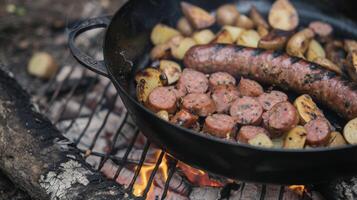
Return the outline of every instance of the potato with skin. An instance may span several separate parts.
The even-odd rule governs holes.
[[[170,45],[167,43],[163,43],[165,44],[160,44],[153,47],[150,53],[150,56],[151,60],[157,60],[167,58],[169,58],[171,54],[170,49]]]
[[[146,69],[136,74],[135,79],[135,80],[137,84],[136,90],[137,98],[140,102],[146,102],[147,99],[149,95],[154,89],[163,85],[161,78],[161,72],[158,70],[154,68],[146,68]]]
[[[273,147],[273,143],[271,139],[265,134],[263,134],[259,133],[259,134],[254,137],[254,138],[249,140],[248,143],[249,144],[253,146],[262,147],[271,148]]]
[[[355,51],[350,52],[347,57],[346,62],[346,68],[349,76],[353,81],[357,82],[357,50],[353,50]]]
[[[315,58],[312,62],[316,63],[325,68],[338,74],[338,75],[342,75],[343,73],[341,69],[341,68],[331,61],[329,59],[321,57],[316,57],[318,58]]]
[[[171,47],[172,56],[177,59],[182,60],[184,57],[187,51],[196,44],[195,40],[194,40],[191,38],[185,38],[177,45],[175,45]]]
[[[157,45],[165,43],[175,36],[180,35],[180,32],[173,28],[163,24],[157,24],[153,29],[151,33],[151,40],[154,45]]]
[[[271,9],[269,13],[268,21],[273,28],[288,31],[294,30],[298,25],[299,23],[299,18],[298,14],[296,10],[289,0],[276,0]]]
[[[272,140],[274,149],[275,148],[283,148],[283,146],[284,142],[283,137],[277,137],[279,138],[273,138]]]
[[[251,18],[255,25],[259,27],[260,26],[266,29],[269,29],[269,25],[262,15],[259,12],[254,5],[253,5],[250,11],[249,17]]]
[[[237,40],[242,32],[245,30],[239,27],[231,26],[224,26],[222,30],[225,30],[229,32],[234,42],[237,41]]]
[[[357,50],[357,41],[353,40],[344,40],[344,47],[345,51],[350,52],[355,51],[353,50]]]
[[[261,38],[261,39],[259,42],[258,47],[261,48],[269,50],[275,50],[284,48],[288,40],[288,37],[292,34],[289,32],[283,31],[274,29],[267,35]]]
[[[310,29],[306,28],[293,35],[288,42],[286,50],[289,55],[298,57],[303,58],[306,51],[307,50],[311,40],[314,36],[314,32]]]
[[[182,17],[182,19],[181,17],[177,23],[177,26],[176,26],[179,31],[184,35],[186,36],[190,36],[194,31],[192,26],[190,24],[188,20],[184,17]]]
[[[222,31],[218,33],[216,37],[211,41],[212,45],[213,43],[226,44],[232,44],[234,42],[233,38],[232,38],[230,33],[226,30],[222,30]]]
[[[344,137],[346,141],[350,144],[357,144],[357,118],[354,119],[349,121],[345,126],[343,132]]]
[[[346,141],[340,132],[334,131],[335,132],[331,132],[330,140],[328,144],[328,147],[337,147],[347,145],[347,142]]]
[[[169,121],[169,113],[165,110],[163,110],[156,113],[156,115],[160,118],[166,121]]]
[[[257,48],[260,40],[260,36],[259,35],[256,31],[252,30],[246,30],[248,31],[243,31],[238,39],[237,44],[240,45],[248,47]]]
[[[216,22],[215,17],[203,9],[201,8],[186,2],[181,2],[181,7],[182,11],[186,18],[195,29],[202,29],[207,28],[211,26]]]
[[[249,18],[245,15],[243,15],[241,14],[237,19],[235,23],[235,27],[236,26],[246,29],[253,29],[254,27],[254,22]]]
[[[311,40],[311,41],[308,48],[307,53],[307,59],[310,61],[314,61],[315,59],[320,57],[325,58],[326,56],[325,50],[323,48],[320,43],[315,40]]]
[[[208,44],[215,38],[215,34],[210,30],[209,29],[206,29],[202,30],[193,34],[193,36],[192,36],[194,40],[195,40],[197,44],[201,45]]]
[[[300,118],[300,123],[301,121],[303,125],[309,122],[310,121],[315,119],[319,117],[324,117],[324,115],[322,111],[321,111],[313,100],[309,95],[305,94],[304,94],[295,99],[294,104],[298,112],[298,114]]]
[[[177,82],[180,77],[182,72],[181,68],[179,64],[173,61],[167,60],[161,60],[160,63],[160,70],[165,74],[167,81],[168,84],[170,85],[176,82]]]
[[[264,37],[269,34],[269,30],[262,26],[258,25],[257,27],[257,31],[261,37]]]
[[[237,9],[237,7],[233,4],[225,4],[227,5],[223,5],[217,9],[216,16],[217,23],[220,25],[233,25],[238,17],[240,16],[240,14]]]
[[[283,148],[290,149],[300,149],[304,148],[305,145],[307,132],[303,126],[297,126],[291,130],[287,133],[285,138],[284,141]]]

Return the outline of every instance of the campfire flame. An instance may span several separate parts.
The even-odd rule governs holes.
[[[288,187],[290,188],[289,189],[301,196],[303,196],[303,195],[305,192],[305,186],[303,185],[292,185]]]

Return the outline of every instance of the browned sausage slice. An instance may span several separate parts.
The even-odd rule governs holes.
[[[268,129],[271,134],[272,137],[276,137],[281,135],[283,133],[290,130],[299,124],[299,117],[296,109],[290,102],[286,101],[285,102],[281,102],[277,104],[271,109],[265,113],[263,115],[264,126]]]
[[[170,121],[171,123],[188,128],[189,128],[193,127],[196,123],[199,117],[191,113],[184,109],[183,109],[181,110],[175,114],[175,115]]]
[[[169,86],[169,87],[175,94],[178,99],[179,99],[183,97],[187,94],[186,90],[180,90],[175,88],[175,86]]]
[[[222,138],[230,138],[230,136],[234,133],[235,129],[235,124],[236,124],[234,120],[231,116],[223,114],[215,114],[211,116],[206,117],[203,129],[203,131],[212,135]]]
[[[272,91],[269,93],[264,93],[258,97],[258,100],[260,104],[261,104],[264,110],[269,110],[278,103],[283,102],[288,100],[288,96],[284,93],[279,91]]]
[[[231,105],[239,96],[239,93],[237,89],[234,85],[219,85],[215,87],[212,94],[212,98],[216,105],[216,109],[218,113],[223,113],[228,112]]]
[[[263,88],[258,82],[248,79],[242,78],[239,83],[238,86],[238,90],[240,93],[240,94],[244,96],[257,97],[263,94],[264,92]]]
[[[165,110],[170,113],[174,113],[176,110],[176,102],[177,98],[175,92],[169,87],[158,87],[153,90],[149,95],[146,104],[148,108],[155,112],[158,112],[162,110]]]
[[[181,75],[177,85],[177,89],[180,90],[187,91],[187,93],[205,93],[208,89],[208,80],[205,74],[202,73],[195,70],[189,69],[184,69]]]
[[[307,136],[306,140],[307,144],[314,146],[319,146],[326,145],[329,141],[331,133],[331,130],[329,122],[325,119],[323,118],[318,118],[314,120],[312,120],[306,124],[304,126],[307,132]]]
[[[211,74],[209,78],[209,85],[212,89],[217,86],[220,85],[236,85],[236,80],[233,76],[228,73],[224,72],[218,72]]]
[[[265,129],[261,127],[255,126],[242,126],[239,131],[236,140],[242,143],[246,143],[247,144],[250,139],[252,139],[259,134],[265,134],[269,136],[269,132]]]
[[[193,94],[189,94],[183,98],[182,105],[183,108],[188,110],[189,111],[202,117],[208,116],[216,111],[216,107],[214,102],[210,97],[208,94],[196,93],[191,93]]]
[[[258,101],[251,97],[241,97],[234,101],[230,109],[230,115],[234,117],[237,123],[244,125],[256,125],[260,124],[262,118],[263,111],[262,107],[259,103]]]

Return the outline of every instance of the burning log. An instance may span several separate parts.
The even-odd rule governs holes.
[[[18,85],[14,79],[9,77],[6,73],[0,70],[0,168],[9,178],[23,189],[34,199],[91,199],[95,200],[102,199],[121,199],[124,195],[122,187],[112,182],[107,180],[97,172],[94,171],[83,159],[76,148],[65,138],[60,133],[51,123],[35,110],[35,108],[31,105],[29,95]]]

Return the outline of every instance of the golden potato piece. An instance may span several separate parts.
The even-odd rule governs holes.
[[[137,82],[136,92],[138,100],[145,103],[149,95],[154,89],[163,85],[161,78],[161,73],[159,70],[152,68],[146,68],[146,69],[136,74],[135,78],[136,84]]]
[[[151,35],[151,40],[154,45],[157,45],[162,44],[168,41],[173,37],[181,34],[180,33],[180,32],[175,29],[170,27],[163,24],[157,24],[153,29]]]
[[[268,148],[272,148],[273,147],[273,143],[271,139],[265,134],[261,134],[261,133],[257,135],[254,138],[249,140],[248,143],[249,144],[253,146],[264,147]]]
[[[165,110],[163,110],[156,113],[156,115],[160,118],[166,121],[169,121],[169,113]]]
[[[325,58],[326,56],[325,50],[323,48],[320,43],[315,40],[311,40],[311,41],[308,48],[307,53],[307,60],[312,61],[319,57]]]
[[[268,20],[271,26],[277,29],[288,31],[294,30],[298,25],[299,23],[299,17],[297,12],[293,5],[291,4],[289,0],[276,0],[271,9],[269,13]]]
[[[246,30],[248,31],[243,31],[238,39],[237,44],[240,45],[248,47],[257,48],[260,40],[260,36],[259,35],[256,31],[252,30]]]
[[[284,48],[291,33],[289,32],[278,30],[274,29],[267,35],[261,38],[261,39],[259,42],[258,47],[261,48],[271,50],[275,50]]]
[[[167,60],[161,60],[160,63],[160,70],[164,73],[167,80],[167,83],[170,85],[176,82],[177,82],[181,75],[182,70],[179,64],[173,61]]]
[[[225,30],[229,32],[234,42],[237,41],[237,40],[242,32],[245,30],[239,27],[231,26],[226,25],[226,26],[223,27],[223,30]]]
[[[231,34],[226,30],[223,30],[217,34],[217,36],[210,42],[213,43],[228,44],[232,44],[234,42],[232,36],[231,38]]]
[[[221,25],[233,25],[238,17],[240,16],[240,14],[237,9],[237,7],[233,4],[225,4],[218,8],[216,14],[217,23]]]
[[[259,26],[257,26],[257,31],[261,37],[264,37],[269,34],[269,30],[266,28],[262,26],[257,25]]]
[[[353,40],[351,40],[347,39],[349,40],[344,40],[344,47],[345,51],[350,52],[357,50],[357,41]]]
[[[285,138],[284,141],[283,148],[290,149],[300,149],[304,148],[306,139],[307,132],[303,126],[297,126],[291,130],[287,133]]]
[[[316,57],[318,58],[315,58],[312,62],[316,63],[328,70],[335,72],[340,75],[343,73],[340,67],[339,67],[334,63],[328,59],[326,58],[320,57]]]
[[[249,18],[245,15],[240,15],[237,19],[235,23],[236,26],[246,29],[253,29],[254,27],[254,22]]]
[[[53,56],[45,52],[38,52],[40,53],[35,53],[31,58],[28,64],[28,73],[39,78],[46,79],[50,79],[57,71],[59,67]]]
[[[355,51],[350,52],[347,57],[346,62],[346,68],[349,76],[353,81],[357,82],[357,50],[353,50]]]
[[[355,118],[347,123],[344,128],[343,133],[345,140],[350,144],[357,144],[357,118]]]
[[[210,43],[215,37],[215,35],[212,31],[208,29],[203,29],[205,30],[202,30],[193,34],[193,38],[196,42],[197,44],[201,45]]]
[[[194,31],[193,28],[185,17],[181,17],[177,23],[177,28],[182,34],[186,36],[190,36],[193,32]]]
[[[284,141],[282,137],[277,137],[279,138],[273,138],[272,140],[274,149],[275,148],[282,148],[284,143]]]
[[[333,131],[335,132],[331,132],[331,137],[329,142],[328,147],[335,147],[347,145],[347,142],[346,141],[340,132]]]
[[[267,22],[264,18],[259,12],[254,5],[253,5],[250,11],[249,15],[252,20],[256,26],[264,28],[267,30],[269,29],[269,26]]]
[[[304,55],[309,46],[311,40],[314,36],[314,32],[311,29],[307,28],[306,28],[293,35],[288,42],[286,50],[289,55],[298,57],[303,58],[304,58]]]
[[[186,2],[181,2],[181,8],[183,13],[187,19],[195,29],[202,29],[207,28],[211,26],[215,23],[215,17],[214,17],[209,13],[203,9],[201,8]]]
[[[174,58],[181,60],[183,59],[187,51],[196,44],[195,40],[194,40],[191,38],[185,38],[177,45],[175,45],[171,47],[171,52]]]
[[[294,106],[295,106],[298,112],[300,119],[300,123],[301,121],[303,125],[304,124],[319,117],[324,117],[324,115],[323,113],[318,107],[310,96],[306,94],[299,96],[294,102]]]
[[[153,47],[150,53],[150,56],[151,60],[157,60],[165,58],[168,58],[170,55],[170,45],[166,43],[162,44],[156,45],[154,48]]]

